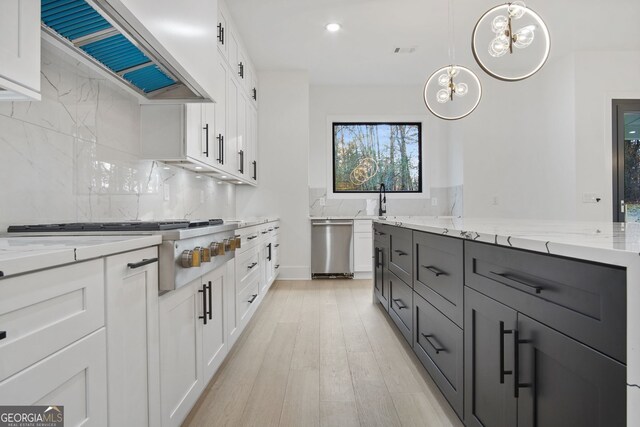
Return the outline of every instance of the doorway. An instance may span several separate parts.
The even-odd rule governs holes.
[[[613,100],[612,108],[613,116],[613,215],[613,220],[617,222],[640,222],[640,100]]]

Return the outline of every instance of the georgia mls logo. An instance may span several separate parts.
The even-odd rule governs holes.
[[[64,406],[0,406],[0,427],[64,427]]]

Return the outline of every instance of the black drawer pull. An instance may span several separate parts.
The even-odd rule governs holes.
[[[439,270],[432,266],[423,266],[425,265],[421,266],[426,269],[432,273],[437,277],[441,276],[445,276],[448,275],[444,272]]]
[[[247,240],[252,240],[258,237],[257,235],[253,235],[255,236],[251,236],[247,237]]]
[[[275,269],[279,269],[280,265],[278,263],[275,267]]]
[[[248,265],[248,267],[246,268],[250,269],[254,268],[258,263],[256,262],[251,263],[253,264]]]
[[[425,334],[423,333],[421,334],[438,355],[441,352],[446,352],[445,348],[439,345],[435,339],[434,335],[430,334]],[[433,338],[433,341],[437,343],[435,345],[432,341]]]
[[[277,248],[281,245],[279,244],[275,244],[274,247]]]
[[[519,339],[519,333],[518,329],[513,331],[514,339],[514,397],[519,399],[519,388],[530,388],[534,385],[530,383],[519,383],[519,344],[526,344],[532,342],[529,340],[523,340]],[[535,378],[534,374],[531,378]]]
[[[207,313],[208,315],[207,308],[207,285],[203,284],[201,290],[198,290],[199,293],[202,293],[203,297],[202,302],[203,300],[203,315],[198,317],[200,318],[198,319],[203,319],[203,322],[205,326],[207,323],[208,318]]]
[[[208,305],[209,303],[208,318],[210,320],[212,320],[212,283],[210,280],[207,285],[208,295]]]
[[[152,258],[150,259],[143,259],[142,261],[135,263],[128,263],[127,266],[128,268],[133,269],[140,268],[140,267],[154,263],[158,261],[158,258]]]
[[[409,254],[405,252],[400,250],[394,250],[394,252],[395,252],[400,256],[405,256]]]
[[[393,303],[394,301],[398,307],[399,310],[408,308],[401,299],[393,299]],[[402,303],[402,305],[399,304]],[[401,303],[398,303],[399,302]]]
[[[378,231],[375,231],[375,234],[378,235],[383,236],[381,235],[386,235],[386,233]]]
[[[544,288],[540,286],[532,285],[526,283],[520,280],[516,279],[511,276],[507,274],[501,273],[496,273],[490,270],[490,274],[497,276],[501,278],[522,286],[526,286],[525,287],[535,291],[535,294],[540,294],[543,290]]]
[[[0,331],[0,340],[1,340],[5,339],[7,335],[6,332],[7,331]]]
[[[249,304],[253,303],[257,297],[258,296],[257,294],[253,294],[251,298],[248,301]]]
[[[268,233],[268,231],[262,231],[261,234],[263,234],[263,235]]]
[[[504,375],[511,375],[514,373],[511,370],[507,371],[504,370],[504,336],[507,334],[511,334],[515,331],[511,330],[504,330],[504,322],[500,320],[500,364],[499,368],[500,372],[500,384],[504,384]]]

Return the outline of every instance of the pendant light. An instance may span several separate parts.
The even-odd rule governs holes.
[[[480,67],[489,75],[502,81],[517,81],[525,79],[531,76],[541,69],[547,61],[550,50],[550,35],[546,25],[539,15],[529,8],[521,1],[514,2],[496,6],[485,13],[478,21],[473,31],[472,40],[472,48],[475,59]]]
[[[475,73],[468,68],[455,64],[454,28],[453,11],[453,0],[449,0],[448,8],[449,38],[449,58],[451,64],[438,69],[428,78],[424,88],[423,95],[426,106],[435,116],[445,120],[457,120],[465,117],[475,110],[481,100],[482,88],[479,80]]]

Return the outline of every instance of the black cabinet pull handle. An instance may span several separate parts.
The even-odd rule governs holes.
[[[252,94],[253,99],[257,101],[257,89],[255,88],[253,88],[253,96]]]
[[[519,378],[519,344],[526,344],[532,342],[529,340],[523,340],[519,339],[519,333],[518,329],[513,331],[514,339],[514,397],[519,399],[519,388],[528,388],[532,387],[532,383],[520,383]]]
[[[258,263],[256,262],[251,263],[253,264],[248,265],[248,267],[246,268],[250,269],[254,268]]]
[[[218,41],[222,43],[222,23],[218,23],[217,27],[218,33],[217,35]]]
[[[270,242],[267,247],[268,249],[268,255],[267,260],[270,261],[272,260],[272,245]]]
[[[441,352],[446,352],[446,349],[437,343],[437,342],[434,335],[432,334],[425,334],[423,333],[421,334],[434,350],[438,355]],[[435,342],[436,344],[433,343]]]
[[[264,234],[262,235],[267,234],[268,234],[268,231],[262,231],[261,234]]]
[[[239,62],[238,67],[239,67],[239,71],[238,73],[241,78],[244,78],[244,66],[243,62]]]
[[[207,157],[209,157],[209,124],[206,124],[203,128],[205,131],[205,151],[202,153]]]
[[[213,282],[209,281],[207,286],[208,294],[208,305],[209,303],[208,318],[210,320],[212,320],[212,283]]]
[[[217,136],[218,142],[218,149],[219,155],[217,159],[215,159],[219,162],[217,163],[224,164],[223,151],[224,151],[223,144],[224,138],[222,134],[220,134]]]
[[[203,284],[201,290],[198,290],[199,293],[202,293],[203,297],[202,299],[203,303],[203,315],[198,317],[200,318],[198,319],[203,319],[205,326],[207,323],[208,318],[207,315],[207,297],[206,299],[207,285]]]
[[[257,180],[257,161],[254,161],[252,162],[254,171],[252,179]]]
[[[404,256],[409,255],[406,252],[399,250],[398,251],[397,249],[393,251],[395,252],[400,256]]]
[[[257,297],[258,296],[257,294],[253,294],[251,298],[248,301],[249,304],[253,303]]]
[[[515,331],[511,330],[504,330],[504,322],[500,320],[500,364],[499,368],[500,372],[500,384],[504,384],[504,375],[511,375],[514,373],[511,370],[507,371],[504,370],[504,336],[507,334],[511,334]]]
[[[247,240],[252,240],[258,237],[257,235],[253,235],[255,236],[251,236],[247,237]]]
[[[244,174],[244,151],[242,150],[239,151],[240,161],[240,167],[239,172],[243,174]]]
[[[490,274],[497,276],[512,283],[512,287],[518,288],[520,287],[513,284],[523,286],[534,291],[536,295],[539,294],[545,289],[543,287],[529,284],[521,280],[517,279],[512,276],[508,274],[502,273],[497,273],[490,270]]]
[[[0,331],[0,340],[4,340],[6,337],[7,336],[6,331]]]
[[[382,249],[378,248],[375,248],[375,254],[376,264],[376,268],[381,267],[382,267],[382,262],[381,257],[382,253]]]
[[[383,236],[381,235],[386,235],[386,233],[378,231],[375,231],[375,234],[378,235]]]
[[[275,269],[279,269],[280,265],[278,263],[275,267]]]
[[[156,262],[158,261],[158,258],[153,258],[149,259],[143,259],[142,261],[135,263],[128,263],[127,266],[128,268],[133,269],[139,268]],[[2,276],[1,274],[0,277]]]
[[[281,245],[279,244],[275,244],[274,247],[277,248]]]
[[[276,229],[276,230],[280,228],[280,226],[275,226],[274,229]]]
[[[422,265],[422,267],[426,269],[432,273],[437,277],[441,276],[442,275],[446,276],[447,275],[446,273],[439,270],[432,266],[428,266]]]
[[[399,310],[408,308],[401,299],[393,299],[393,303],[394,301],[398,307]],[[402,305],[399,304],[402,303]]]

